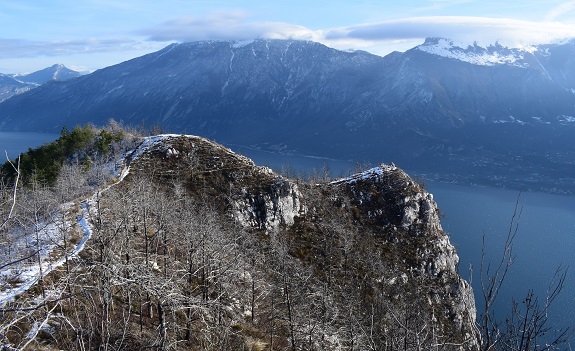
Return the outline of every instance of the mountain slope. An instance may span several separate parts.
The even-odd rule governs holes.
[[[0,74],[0,102],[5,100],[15,95],[22,93],[31,89],[32,87],[29,85],[15,79],[8,75]]]
[[[262,149],[357,160],[393,160],[408,169],[451,180],[494,184],[505,178],[500,185],[560,192],[572,192],[571,182],[575,177],[570,162],[575,151],[571,138],[575,124],[575,65],[571,54],[575,48],[575,42],[518,50],[499,46],[462,48],[442,39],[430,39],[422,45],[404,53],[396,53],[382,58],[363,52],[341,52],[313,42],[266,40],[243,43],[212,41],[172,45],[158,52],[103,69],[71,81],[49,84],[0,104],[0,128],[4,130],[22,130],[55,131],[67,126],[89,122],[103,124],[111,117],[133,125],[158,125],[167,130],[204,135],[228,144],[247,145]],[[559,186],[548,181],[550,177],[561,180]]]

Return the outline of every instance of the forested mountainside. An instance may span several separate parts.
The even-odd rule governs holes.
[[[58,131],[63,127],[90,122],[102,125],[111,117],[131,125],[160,126],[166,131],[202,135],[228,145],[242,145],[269,151],[365,161],[392,162],[431,178],[560,193],[573,193],[574,170],[572,162],[575,150],[571,140],[575,126],[575,69],[573,41],[521,49],[510,49],[497,45],[484,48],[477,46],[461,47],[448,40],[433,38],[410,50],[381,57],[360,51],[346,52],[331,49],[318,43],[288,40],[258,40],[247,43],[212,41],[176,44],[159,51],[72,80],[48,84],[0,103],[0,130]]]
[[[341,179],[294,180],[285,178],[205,138],[179,135],[163,135],[134,140],[115,130],[93,131],[89,140],[84,129],[73,129],[51,148],[70,153],[56,178],[47,183],[34,173],[21,172],[22,180],[34,188],[19,189],[22,198],[13,203],[13,188],[4,183],[2,214],[3,258],[0,330],[5,348],[86,350],[91,349],[126,350],[376,350],[477,350],[481,339],[475,325],[475,305],[472,290],[457,272],[458,256],[441,227],[434,198],[395,165],[384,165]],[[26,266],[39,277],[35,285],[24,289]],[[126,153],[122,163],[115,168],[112,155]],[[57,207],[52,204],[74,197],[66,206]],[[94,193],[87,201],[79,193]],[[31,212],[36,221],[25,222]],[[79,137],[85,142],[73,143]]]

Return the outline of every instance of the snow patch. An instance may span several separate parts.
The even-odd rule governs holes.
[[[552,123],[545,121],[543,121],[541,117],[533,116],[532,115],[532,120],[533,118],[536,122],[549,125],[550,124]]]
[[[345,183],[349,184],[357,182],[359,180],[364,180],[372,178],[377,177],[383,176],[385,173],[389,173],[397,170],[398,169],[393,163],[389,165],[383,164],[379,166],[360,173],[355,174],[345,178],[340,179],[330,182],[330,184],[335,185],[343,184]]]
[[[239,41],[236,41],[232,43],[232,48],[239,48],[247,46],[253,43],[256,40],[243,40]]]
[[[50,273],[55,269],[64,265],[66,261],[71,259],[79,254],[84,248],[86,242],[93,235],[92,226],[88,223],[86,219],[89,209],[89,203],[93,203],[95,195],[82,204],[82,215],[78,216],[77,220],[82,229],[84,235],[73,251],[60,258],[53,262],[50,258],[55,250],[61,242],[63,236],[61,232],[62,227],[66,228],[68,225],[58,220],[45,226],[41,231],[39,235],[42,243],[39,248],[40,262],[39,265],[37,255],[31,259],[7,267],[0,272],[2,280],[12,279],[16,281],[11,284],[7,284],[6,288],[0,292],[0,306],[5,306],[9,301],[14,301],[15,297],[25,292],[35,285],[40,279]],[[64,207],[71,207],[71,204],[65,204]]]
[[[502,120],[504,119],[492,121],[495,124],[508,124],[506,123],[516,124],[523,125],[521,126],[528,124],[528,123],[515,117],[511,115],[508,116],[509,119],[507,120]],[[536,117],[531,117],[534,118]]]
[[[113,92],[123,88],[124,86],[125,85],[122,85],[115,87],[108,91],[106,94],[107,95],[111,94]]]
[[[575,123],[575,117],[566,115],[562,115],[557,117],[559,123],[563,124],[563,125]]]

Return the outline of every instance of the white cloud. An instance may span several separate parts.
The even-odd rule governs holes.
[[[548,21],[553,21],[562,16],[566,14],[575,10],[575,1],[567,1],[557,6],[550,10],[546,17],[547,22]]]
[[[156,41],[238,40],[261,38],[282,39],[300,39],[317,41],[332,47],[342,49],[361,49],[382,55],[395,50],[402,51],[421,43],[426,37],[443,37],[464,43],[477,42],[483,46],[497,42],[510,47],[549,42],[574,36],[575,25],[556,22],[536,22],[505,18],[474,17],[466,16],[442,16],[416,17],[343,27],[312,30],[302,26],[279,22],[265,22],[249,21],[247,15],[241,12],[218,12],[202,18],[196,17],[182,17],[138,32],[138,34],[148,36],[149,40]],[[435,1],[439,3],[451,4],[463,2],[462,1]]]
[[[313,31],[302,26],[280,22],[248,22],[245,14],[240,11],[235,11],[231,12],[218,12],[202,18],[198,17],[183,17],[168,21],[154,27],[145,29],[137,33],[148,36],[150,40],[157,41],[180,41],[217,40],[241,40],[262,38],[271,39],[291,39],[314,40],[318,39],[317,34]]]
[[[35,41],[12,39],[4,39],[0,38],[0,47],[3,47],[0,51],[0,59],[9,58],[20,57],[24,58],[28,57],[51,56],[59,56],[79,54],[126,51],[135,50],[141,50],[147,47],[157,46],[150,43],[128,39],[109,39],[105,40],[93,39],[78,40],[56,41]]]
[[[326,33],[326,39],[330,40],[345,39],[354,39],[372,42],[405,39],[422,39],[426,37],[443,37],[465,42],[477,42],[487,44],[497,41],[505,45],[514,46],[530,43],[543,43],[572,36],[575,32],[575,25],[555,22],[535,22],[504,18],[498,18],[451,16],[436,16],[434,17],[417,17],[332,29]]]
[[[109,39],[94,39],[59,41],[35,41],[0,38],[0,60],[17,60],[22,57],[28,59],[72,56],[86,58],[90,55],[99,59],[98,63],[74,61],[95,68],[104,66],[104,60],[108,65],[112,58],[121,57],[123,61],[130,55],[142,54],[157,50],[171,42],[177,41],[181,42],[201,40],[241,40],[262,38],[269,39],[293,39],[317,41],[338,49],[360,49],[384,56],[393,51],[404,51],[422,43],[425,37],[445,37],[464,44],[476,41],[483,46],[497,42],[512,47],[548,42],[575,36],[575,23],[564,23],[552,21],[539,22],[502,18],[458,16],[415,17],[334,28],[311,29],[300,25],[282,22],[252,21],[245,12],[239,11],[214,12],[204,17],[181,17],[132,33],[133,38]],[[575,0],[566,2],[549,12],[549,18],[554,18],[575,9]],[[440,4],[454,4],[460,0],[434,1]]]

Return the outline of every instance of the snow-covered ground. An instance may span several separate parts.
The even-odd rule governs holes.
[[[38,235],[40,240],[36,242],[35,233],[20,237],[17,243],[12,245],[12,250],[21,253],[20,257],[32,256],[22,261],[0,268],[0,306],[4,306],[18,295],[28,290],[38,282],[41,276],[45,276],[55,269],[64,265],[67,257],[70,261],[84,248],[85,244],[92,234],[92,228],[86,218],[88,213],[89,205],[95,199],[91,198],[82,203],[82,214],[75,218],[82,229],[82,236],[73,249],[65,254],[62,250],[63,239],[62,230],[68,230],[72,224],[62,219],[61,215],[56,216],[54,221],[46,225],[39,226]],[[5,254],[2,266],[19,259],[17,257],[12,260]],[[72,207],[71,203],[61,206],[64,213]],[[39,251],[40,259],[33,253]]]
[[[354,175],[333,181],[329,184],[336,185],[340,184],[349,183],[347,184],[355,183],[359,180],[364,180],[380,176],[387,173],[397,170],[397,168],[393,163],[388,165],[386,164],[381,164],[380,166],[376,167],[370,169]]]
[[[93,227],[89,220],[94,214],[96,199],[99,194],[122,181],[129,171],[129,167],[122,167],[121,171],[115,175],[118,180],[114,183],[99,191],[81,203],[81,214],[74,219],[69,218],[74,206],[72,202],[61,206],[59,210],[54,213],[49,223],[41,223],[36,226],[37,230],[26,233],[10,233],[12,238],[19,238],[10,243],[10,249],[5,247],[0,250],[0,306],[4,306],[9,302],[14,301],[15,297],[32,288],[40,279],[59,267],[63,266],[67,260],[73,260],[84,248],[86,243],[91,237],[93,233]],[[76,244],[66,252],[63,252],[64,230],[68,231],[76,224],[80,227],[82,236]],[[156,142],[158,138],[151,137],[146,139],[132,154],[132,159],[138,156],[151,145]],[[115,168],[113,164],[104,166],[105,170],[112,173]],[[65,236],[70,240],[70,233]],[[124,163],[125,156],[121,162]]]

